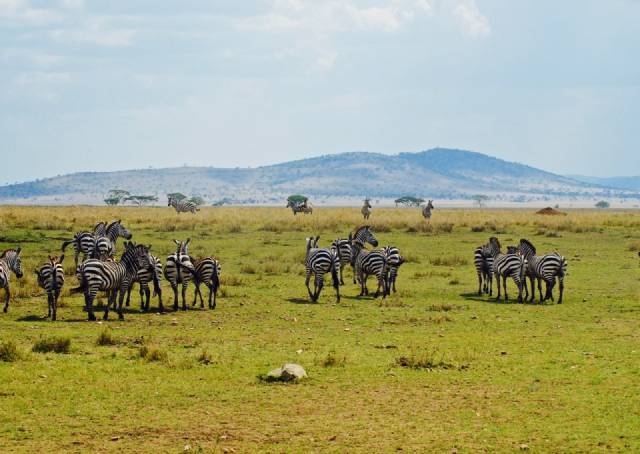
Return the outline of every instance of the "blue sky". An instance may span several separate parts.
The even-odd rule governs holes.
[[[261,0],[177,1],[0,0],[0,184],[84,170],[107,170],[184,165],[255,166],[323,154],[362,150],[389,153],[421,150],[439,146],[469,149],[561,173],[580,173],[599,176],[640,174],[640,28],[640,1],[636,0]]]

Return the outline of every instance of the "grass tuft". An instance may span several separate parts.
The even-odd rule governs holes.
[[[58,336],[54,337],[43,338],[39,340],[33,345],[32,350],[33,352],[42,353],[47,353],[51,352],[58,353],[62,353],[66,354],[70,352],[71,340],[69,337],[62,337]]]
[[[110,330],[104,329],[99,335],[96,341],[96,345],[101,346],[112,346],[117,344],[118,342],[116,338],[115,338]]]
[[[147,362],[166,362],[168,359],[168,355],[166,351],[156,348],[151,348],[146,346],[142,346],[139,350],[139,356]]]
[[[0,361],[5,362],[14,362],[22,358],[22,356],[16,345],[13,341],[6,341],[1,343],[0,344]]]
[[[346,363],[346,356],[338,357],[334,351],[331,351],[322,359],[321,364],[323,367],[327,367],[344,366]]]
[[[429,370],[442,369],[447,370],[456,368],[455,364],[445,361],[444,354],[438,353],[437,349],[431,349],[418,354],[414,352],[407,356],[398,357],[395,362],[397,366],[402,367],[419,370]]]

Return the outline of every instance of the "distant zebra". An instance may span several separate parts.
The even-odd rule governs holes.
[[[317,302],[322,289],[324,285],[324,275],[331,272],[333,286],[336,291],[336,302],[340,302],[339,276],[340,268],[340,258],[338,255],[338,250],[332,247],[331,249],[323,248],[318,248],[319,236],[312,238],[306,238],[305,272],[306,276],[305,280],[305,284],[312,302]],[[312,273],[314,276],[314,290],[312,293],[309,284]]]
[[[5,289],[5,303],[3,312],[7,313],[10,300],[10,272],[14,273],[18,279],[22,278],[23,274],[21,263],[21,248],[19,247],[16,249],[9,249],[4,251],[0,256],[0,288]]]
[[[296,202],[288,201],[287,208],[291,208],[294,215],[298,213],[311,214],[313,213],[313,208],[310,204],[309,206],[306,201],[304,202]]]
[[[47,292],[48,311],[47,317],[49,317],[55,322],[57,315],[57,304],[60,293],[65,281],[63,265],[62,264],[65,256],[61,255],[60,257],[50,256],[48,258],[48,262],[35,271],[37,278],[38,285]]]
[[[139,282],[139,290],[141,310],[145,312],[149,311],[151,294],[149,287],[149,283],[153,283],[154,291],[153,296],[158,296],[158,308],[160,312],[164,312],[164,308],[162,300],[162,292],[160,284],[160,280],[163,273],[163,268],[161,260],[157,256],[150,255],[150,266],[148,267],[139,269],[127,292],[127,297],[125,305],[129,307],[131,291],[135,282]]]
[[[369,219],[371,213],[371,209],[372,207],[368,198],[365,198],[364,201],[363,207],[361,208],[361,212],[365,220]]]
[[[83,291],[85,298],[85,303],[88,313],[88,319],[91,321],[96,319],[93,310],[93,303],[98,291],[106,291],[109,295],[103,318],[108,319],[109,307],[113,304],[115,310],[116,297],[118,297],[117,311],[120,319],[124,319],[122,308],[125,294],[128,290],[136,276],[139,269],[149,267],[151,259],[148,246],[136,245],[131,242],[125,242],[125,250],[120,261],[103,261],[95,259],[88,259],[79,266],[80,286],[71,291],[75,293]]]
[[[526,272],[531,284],[531,297],[530,301],[534,302],[535,296],[535,290],[534,281],[537,280],[540,298],[539,302],[542,303],[548,299],[554,300],[552,292],[556,282],[556,276],[559,284],[559,295],[558,304],[562,304],[564,287],[564,280],[567,270],[567,262],[565,258],[557,253],[548,254],[541,256],[536,255],[536,249],[531,242],[525,239],[521,239],[518,248],[518,252],[524,256],[528,262]],[[542,280],[546,285],[546,292],[544,298],[542,294]]]
[[[169,196],[168,199],[168,206],[173,206],[176,212],[179,214],[183,212],[190,212],[194,215],[199,209],[196,203],[185,199],[179,200],[173,197]]]
[[[498,293],[496,300],[500,300],[501,294],[500,279],[502,276],[504,291],[504,300],[508,301],[507,284],[507,278],[511,276],[518,288],[518,301],[522,303],[522,293],[524,282],[527,263],[526,259],[522,256],[514,252],[513,246],[507,254],[503,254],[500,249],[500,244],[497,238],[491,237],[489,241],[489,250],[493,260],[493,264],[492,271],[495,276],[497,285]]]
[[[386,272],[387,270],[386,255],[380,251],[368,251],[365,247],[363,242],[354,238],[351,243],[352,249],[352,262],[355,267],[355,274],[359,281],[361,288],[360,296],[368,295],[368,290],[366,282],[369,275],[374,275],[377,280],[377,289],[374,298],[378,298],[381,287],[384,299],[388,293],[387,286]]]
[[[209,309],[215,309],[216,305],[217,292],[220,284],[219,277],[220,277],[221,267],[219,261],[212,257],[208,257],[200,259],[192,260],[196,272],[193,275],[193,280],[195,288],[193,306],[195,306],[199,295],[201,304],[200,307],[203,308],[204,306],[202,295],[200,291],[200,285],[203,284],[209,289],[208,304]]]
[[[385,271],[387,283],[387,294],[389,295],[392,289],[395,294],[396,292],[396,282],[400,266],[405,262],[405,259],[402,257],[398,248],[394,246],[387,246],[380,249],[386,258],[386,271]]]
[[[122,224],[121,219],[110,223],[103,228],[98,228],[99,224],[94,228],[95,238],[95,242],[91,258],[102,259],[116,253],[116,243],[118,238],[122,237],[128,240],[132,238],[131,232]]]
[[[428,220],[430,219],[432,214],[431,212],[434,208],[433,203],[432,205],[432,200],[428,200],[428,202],[422,209],[422,214],[424,218]]]
[[[474,252],[474,263],[477,273],[479,286],[478,289],[478,296],[483,292],[492,296],[492,278],[493,258],[490,252],[490,248],[488,244],[477,247]]]
[[[178,285],[182,284],[182,310],[187,310],[186,299],[186,293],[189,282],[192,280],[195,269],[188,254],[188,248],[190,238],[185,241],[174,240],[176,247],[176,252],[167,257],[164,271],[164,275],[166,279],[170,284],[174,294],[174,300],[173,307],[174,311],[178,311]]]

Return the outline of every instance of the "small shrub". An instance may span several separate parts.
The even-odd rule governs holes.
[[[463,266],[469,263],[468,259],[462,256],[452,255],[453,256],[436,257],[430,259],[430,263],[435,266]]]
[[[324,368],[325,367],[344,366],[346,363],[346,357],[337,357],[334,351],[328,353],[326,357],[322,359],[321,364]]]
[[[402,356],[396,359],[396,365],[402,367],[420,370],[423,369],[427,370],[442,369],[455,369],[455,365],[444,360],[444,354],[438,354],[436,348],[431,350],[428,350],[420,354],[413,352],[407,356]]]
[[[21,355],[16,345],[13,341],[8,341],[0,343],[0,361],[5,362],[14,362],[20,359]]]
[[[633,252],[640,251],[640,240],[636,240],[629,244],[628,249],[629,251]]]
[[[253,264],[247,263],[245,263],[241,266],[240,271],[246,274],[256,274],[257,271],[255,266]]]
[[[43,338],[39,340],[33,345],[32,350],[33,352],[42,353],[47,353],[51,352],[68,354],[70,350],[71,340],[69,337],[50,337],[48,338]]]
[[[477,226],[472,226],[471,228],[471,232],[479,233],[480,232],[485,232],[486,230],[486,225],[479,225]]]
[[[168,355],[166,351],[155,348],[151,348],[146,346],[142,346],[139,350],[139,356],[143,359],[148,362],[166,362],[168,359]]]
[[[452,310],[456,307],[450,304],[439,304],[437,305],[432,305],[426,309],[428,310],[426,311],[441,312],[447,312]]]
[[[454,225],[451,223],[438,223],[440,224],[436,224],[436,233],[451,233],[453,230]]]
[[[196,359],[199,363],[204,365],[208,365],[214,362],[212,357],[210,353],[206,350],[202,350],[200,354],[196,357]]]
[[[113,335],[110,330],[105,329],[101,332],[96,341],[96,345],[101,346],[110,346],[115,345],[118,343],[116,338]]]

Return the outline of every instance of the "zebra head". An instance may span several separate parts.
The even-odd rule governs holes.
[[[428,203],[426,207],[429,210],[435,209],[434,208],[432,201],[433,202],[432,200],[428,200]]]
[[[352,238],[352,245],[354,241],[358,241],[363,247],[365,243],[369,243],[374,247],[378,247],[378,242],[370,226],[362,226],[358,228]],[[350,236],[351,239],[351,233]]]
[[[10,269],[13,271],[17,278],[22,278],[23,274],[21,262],[21,248],[19,247],[16,249],[11,249],[4,251],[0,258],[3,259]]]
[[[364,206],[368,208],[372,208],[372,207],[370,203],[370,199],[369,198],[365,198],[364,201]]]
[[[147,269],[151,266],[152,258],[150,252],[151,246],[148,246],[131,242],[125,242],[125,250],[120,261],[126,264],[126,266],[136,269]]]
[[[487,244],[488,248],[489,254],[493,257],[497,256],[500,252],[501,250],[501,246],[499,241],[498,238],[494,237],[490,237],[488,245]]]
[[[518,252],[526,258],[528,259],[531,257],[536,255],[536,249],[531,242],[525,239],[521,239],[518,248]]]
[[[132,238],[131,232],[122,224],[121,219],[113,222],[107,227],[106,232],[106,236],[113,241],[119,237],[122,237],[128,240]]]
[[[519,252],[518,248],[515,246],[507,246],[507,253],[510,254],[515,254],[520,255]]]
[[[188,239],[185,241],[174,240],[174,244],[175,243],[177,247],[176,252],[177,255],[188,255],[188,246],[190,242],[190,238],[186,238]]]

